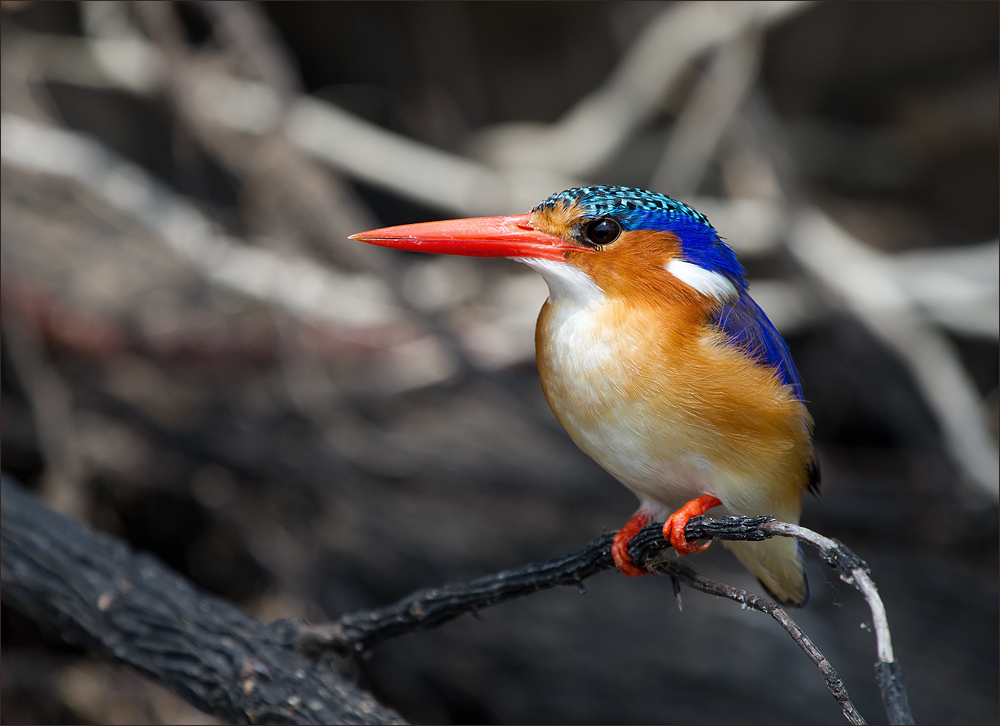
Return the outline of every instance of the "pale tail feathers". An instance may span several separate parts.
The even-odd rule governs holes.
[[[784,605],[803,607],[809,600],[809,589],[799,543],[794,538],[776,537],[768,540],[757,542],[739,542],[723,541],[724,546],[732,552],[742,564],[756,576],[774,599]]]

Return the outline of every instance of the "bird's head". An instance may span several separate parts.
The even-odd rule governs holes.
[[[630,298],[676,294],[716,302],[735,298],[746,286],[743,269],[732,250],[722,241],[705,216],[691,208],[664,195],[628,187],[594,186],[570,189],[550,196],[525,215],[465,219],[397,226],[356,234],[350,238],[373,244],[409,250],[452,255],[513,258],[536,269],[545,279],[555,300],[565,296],[587,304],[610,297]]]

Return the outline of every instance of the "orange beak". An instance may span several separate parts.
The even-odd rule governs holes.
[[[562,261],[566,252],[587,250],[568,243],[563,239],[540,232],[529,225],[531,213],[521,215],[474,218],[394,226],[356,234],[349,237],[370,244],[412,251],[465,256],[490,257],[525,257],[558,260]]]

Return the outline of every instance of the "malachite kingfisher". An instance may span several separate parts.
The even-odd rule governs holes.
[[[665,519],[664,535],[681,556],[707,548],[687,541],[683,532],[688,519],[719,506],[732,515],[770,515],[797,524],[804,491],[819,492],[819,468],[812,438],[812,420],[804,403],[801,382],[785,342],[749,293],[743,267],[703,214],[662,194],[621,186],[591,186],[555,193],[526,214],[401,225],[352,235],[352,239],[398,249],[456,255],[511,258],[536,270],[548,284],[549,295],[538,318],[535,337],[537,362],[544,394],[555,415],[575,443],[638,497],[640,508],[614,538],[612,553],[619,571],[631,576],[648,574],[630,560],[627,543],[648,523]],[[782,604],[804,606],[809,594],[800,548],[794,539],[774,538],[762,542],[723,542]]]

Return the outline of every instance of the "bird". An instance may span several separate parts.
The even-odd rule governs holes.
[[[683,531],[689,519],[715,508],[728,515],[773,515],[784,522],[799,523],[804,492],[819,494],[820,470],[812,434],[813,422],[803,397],[802,383],[785,341],[749,292],[745,272],[736,255],[703,214],[663,194],[630,187],[599,185],[567,189],[552,195],[524,214],[418,223],[382,228],[352,235],[351,239],[396,249],[451,255],[510,258],[535,270],[547,283],[549,294],[538,317],[535,334],[536,360],[544,395],[560,424],[577,446],[638,497],[639,509],[614,537],[611,549],[616,568],[629,577],[650,574],[631,560],[627,544],[648,523],[664,520],[663,534],[681,557],[705,550],[711,543],[688,542]],[[809,590],[799,543],[782,537],[756,542],[722,542],[780,604],[802,607],[809,599]]]

